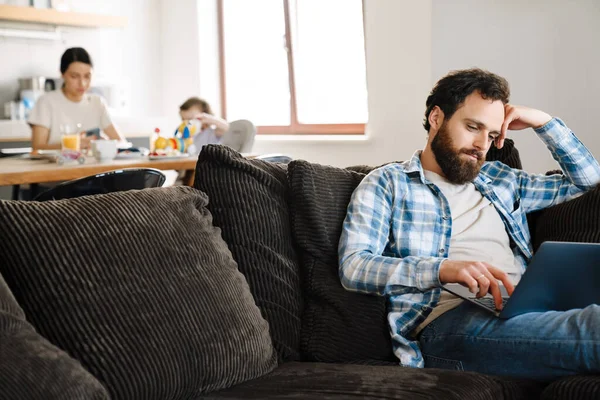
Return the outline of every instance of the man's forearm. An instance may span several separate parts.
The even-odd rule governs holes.
[[[557,118],[553,119],[540,128],[535,129],[535,131],[551,152],[553,157],[559,164],[562,170],[571,183],[581,189],[586,190],[592,188],[600,182],[600,165],[591,153],[566,125],[563,121]]]
[[[340,267],[340,276],[342,284],[347,290],[377,295],[395,295],[406,292],[406,288],[413,288],[424,291],[441,285],[439,278],[439,269],[444,258],[432,257],[420,257],[412,256],[401,258],[374,255],[367,252],[357,252],[341,260]]]

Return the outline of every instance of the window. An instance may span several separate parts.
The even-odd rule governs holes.
[[[258,126],[259,133],[294,134],[362,134],[368,117],[362,0],[219,0],[223,112],[229,120],[248,119]]]

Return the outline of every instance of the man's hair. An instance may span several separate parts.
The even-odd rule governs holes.
[[[452,71],[441,79],[436,83],[426,101],[426,106],[425,117],[423,125],[428,133],[430,129],[430,124],[428,118],[433,108],[437,106],[444,112],[445,120],[450,119],[455,112],[464,102],[467,96],[476,91],[479,92],[484,99],[489,99],[494,101],[499,100],[506,104],[508,103],[510,94],[509,84],[506,79],[487,71],[477,68],[471,69]]]
[[[193,107],[199,107],[204,113],[208,114],[213,115],[213,113],[210,106],[208,102],[198,97],[192,97],[188,99],[180,106],[180,111],[186,111]]]

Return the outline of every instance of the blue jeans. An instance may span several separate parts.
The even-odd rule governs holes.
[[[591,374],[600,372],[600,305],[591,305],[583,309],[578,309],[562,312],[528,313],[505,320],[500,319],[470,303],[466,302],[456,308],[447,312],[432,322],[421,332],[419,339],[426,367],[474,371],[488,374],[509,376],[548,381],[564,376],[578,374]]]

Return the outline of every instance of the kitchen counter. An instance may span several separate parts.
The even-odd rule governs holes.
[[[151,136],[157,126],[162,132],[173,132],[180,122],[179,118],[155,117],[125,117],[113,116],[113,121],[118,130],[127,138],[142,138]],[[0,143],[13,142],[29,142],[31,138],[31,128],[25,121],[11,120],[0,120]]]

